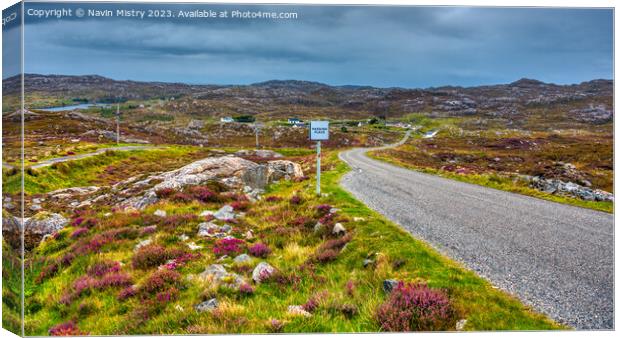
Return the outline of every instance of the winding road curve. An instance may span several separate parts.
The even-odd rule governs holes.
[[[340,153],[339,157],[353,168],[342,178],[341,185],[369,206],[401,226],[413,235],[426,241],[443,253],[459,261],[500,288],[519,297],[523,301],[558,321],[580,329],[614,329],[614,223],[612,214],[561,204],[443,178],[406,169],[368,158],[366,152],[373,149],[358,148]],[[399,144],[404,143],[408,135]]]

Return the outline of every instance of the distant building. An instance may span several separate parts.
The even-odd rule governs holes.
[[[220,120],[220,122],[227,123],[235,122],[233,121],[235,120],[231,117],[221,117]]]
[[[300,122],[293,123],[292,126],[294,128],[299,128],[306,127],[306,123],[302,122],[304,121],[298,121]]]
[[[292,125],[295,125],[302,122],[304,122],[298,118],[288,118],[288,123]]]

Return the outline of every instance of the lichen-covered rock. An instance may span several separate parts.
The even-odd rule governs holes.
[[[282,179],[288,179],[303,176],[300,165],[292,162],[283,160],[271,161],[266,164],[259,164],[235,156],[229,155],[227,156],[211,157],[191,163],[179,169],[155,175],[150,176],[142,180],[131,178],[114,186],[113,190],[120,190],[120,195],[129,195],[128,199],[121,202],[119,206],[123,208],[130,208],[141,209],[158,201],[157,191],[164,189],[180,190],[187,186],[203,184],[209,181],[217,181],[235,189],[241,189],[246,186],[255,189],[262,189],[270,183]]]
[[[256,283],[260,283],[265,280],[269,278],[275,271],[275,268],[266,262],[260,262],[254,269],[252,273],[252,278]]]
[[[216,298],[212,298],[199,304],[195,306],[195,310],[200,313],[202,312],[211,311],[215,310],[219,305],[217,300]]]
[[[210,264],[198,277],[203,280],[218,284],[219,285],[231,288],[237,288],[245,282],[242,277],[237,274],[226,271],[223,265],[219,264]]]
[[[269,176],[269,181],[272,182],[277,181],[281,179],[285,179],[289,180],[294,178],[303,177],[303,171],[300,164],[285,160],[275,160],[273,161],[269,161],[267,164],[270,173]]]

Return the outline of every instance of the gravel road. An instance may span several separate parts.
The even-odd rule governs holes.
[[[557,321],[579,329],[614,329],[614,223],[612,214],[575,207],[460,182],[409,170],[368,158],[365,154],[369,149],[355,149],[340,153],[340,158],[352,166],[352,171],[344,176],[340,184],[369,206],[403,227],[413,235],[428,242],[441,252],[459,261],[507,292],[514,294],[526,303]]]

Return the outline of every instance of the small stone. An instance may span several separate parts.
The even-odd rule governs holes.
[[[253,238],[253,234],[251,230],[247,231],[245,234],[245,238],[248,239],[248,240]]]
[[[240,254],[242,255],[239,255],[233,259],[233,262],[238,264],[243,263],[251,262],[252,260],[252,259],[249,255],[245,254]]]
[[[199,304],[195,306],[196,311],[200,313],[208,311],[212,311],[216,309],[219,305],[217,300],[216,298],[212,298]]]
[[[41,205],[37,204],[32,204],[34,205],[31,205],[29,209],[33,211],[38,211],[42,209]]]
[[[456,326],[456,330],[459,331],[463,331],[465,326],[467,322],[467,319],[462,319],[458,321],[457,320]]]
[[[399,282],[399,281],[392,279],[388,279],[383,281],[383,291],[388,294],[390,293],[398,286]]]
[[[181,241],[185,241],[189,239],[189,237],[185,234],[183,234],[179,236],[179,238]]]
[[[363,267],[365,267],[365,268],[369,266],[374,264],[374,260],[368,259],[364,259],[363,263]]]
[[[229,205],[225,205],[212,215],[219,220],[227,220],[236,218],[236,214],[232,211],[234,211],[233,207]]]
[[[112,213],[110,212],[108,212],[103,215],[103,216],[107,218],[112,216]]]
[[[193,251],[203,248],[202,246],[198,245],[197,245],[193,242],[189,242],[191,243],[187,243],[187,245],[189,248],[189,249]]]
[[[209,210],[206,210],[199,214],[200,217],[206,217],[213,216],[214,212]]]
[[[317,222],[314,227],[313,230],[314,228],[314,232],[316,232],[320,231],[323,226],[323,224],[319,222]]]
[[[167,216],[167,212],[163,210],[157,209],[159,210],[157,210],[152,214],[159,217],[165,217]]]
[[[310,313],[305,310],[304,309],[301,305],[292,305],[288,306],[288,311],[287,311],[290,315],[297,316],[310,317],[311,315]]]
[[[336,223],[333,228],[332,230],[332,234],[338,235],[342,235],[346,234],[346,230],[342,224],[340,223]]]
[[[259,283],[263,281],[269,277],[275,272],[275,268],[273,267],[269,264],[265,262],[260,262],[255,268],[252,273],[252,279],[257,283]]]
[[[141,241],[135,246],[134,250],[136,250],[136,251],[142,247],[146,246],[152,243],[152,239],[146,239]]]
[[[361,217],[355,217],[354,216],[353,221],[358,222],[366,221],[365,220],[365,218]]]

